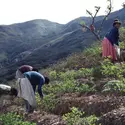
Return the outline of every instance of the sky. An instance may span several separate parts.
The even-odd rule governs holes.
[[[6,24],[6,25],[10,24],[23,22],[35,19],[46,19],[51,21],[56,22],[63,24],[64,24],[76,18],[83,16],[88,16],[86,13],[86,9],[90,10],[90,11],[94,12],[94,6],[100,6],[101,8],[99,15],[104,15],[105,13],[106,8],[107,4],[106,0],[0,0],[0,24]],[[122,3],[125,2],[125,0],[112,0],[113,6],[113,11],[118,10],[122,8]]]

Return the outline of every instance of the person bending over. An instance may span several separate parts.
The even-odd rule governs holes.
[[[32,86],[34,93],[35,95],[36,89],[37,86],[37,90],[39,95],[42,100],[43,96],[42,87],[44,84],[49,84],[49,80],[50,81],[48,77],[45,77],[39,73],[35,71],[31,71],[24,73],[24,77],[28,79],[30,82]],[[29,101],[25,101],[26,104],[26,108],[27,112],[30,112],[31,108],[32,108],[28,102]]]

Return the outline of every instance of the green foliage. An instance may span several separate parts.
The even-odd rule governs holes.
[[[52,70],[49,74],[51,80],[56,80],[57,79],[57,75],[58,75],[56,71],[54,70],[53,72]]]
[[[96,123],[98,119],[95,115],[92,115],[88,117],[85,117],[85,120],[87,124],[84,125],[96,125]],[[100,123],[99,125],[101,125]]]
[[[52,93],[55,94],[61,94],[73,92],[87,92],[91,90],[92,90],[88,85],[83,83],[82,85],[81,83],[79,87],[76,81],[76,79],[80,78],[84,78],[91,77],[93,72],[93,70],[91,67],[90,69],[86,68],[82,68],[78,70],[69,70],[65,72],[59,72],[55,71],[55,70],[50,72],[50,74],[49,74],[52,81],[51,80],[52,84],[47,85],[49,86],[44,86],[43,88],[43,92],[46,94]]]
[[[101,67],[101,71],[102,75],[104,75],[106,77],[111,77],[116,78],[122,80],[123,78],[123,76],[125,72],[125,65],[120,66],[122,65],[115,65],[112,63],[111,63],[109,59],[105,59],[102,64]]]
[[[91,46],[93,47],[87,48],[84,52],[84,53],[86,56],[90,56],[90,55],[95,57],[96,55],[98,57],[100,54],[102,50],[100,45],[96,44],[94,45]]]
[[[121,27],[120,30],[120,39],[121,41],[125,42],[125,28],[123,27]],[[125,43],[124,43],[124,44],[125,44]]]
[[[54,67],[51,67],[51,70],[54,70],[59,72],[64,71],[77,69],[76,70],[83,68],[91,68],[89,67],[100,65],[100,61],[102,60],[101,53],[102,52],[101,48],[100,43],[98,43],[91,46],[92,47],[86,48],[83,52],[77,53],[75,53],[66,58],[66,60],[64,60],[52,66]]]
[[[85,92],[96,91],[92,89],[89,85],[85,84],[84,83],[79,85],[76,83],[75,84],[75,80],[69,80],[67,79],[64,83],[62,82],[57,83],[48,85],[49,86],[44,86],[43,88],[43,92],[46,94],[52,93],[56,95],[61,94],[67,93],[78,92]]]
[[[71,107],[71,112],[64,115],[63,116],[63,121],[64,119],[67,123],[67,125],[78,125],[80,121],[81,123],[82,119],[83,118],[81,118],[83,114],[82,112],[77,109],[78,108],[73,107],[72,109]]]
[[[45,96],[43,96],[45,97],[41,100],[38,95],[36,98],[37,102],[39,106],[40,107],[45,110],[48,111],[52,111],[55,107],[58,102],[58,100],[54,94],[49,94]]]
[[[90,86],[86,84],[82,84],[74,89],[76,90],[74,91],[83,93],[88,92],[93,92],[97,91],[93,88],[89,87]]]
[[[2,123],[2,125],[36,125],[36,123],[32,123],[24,121],[23,119],[24,118],[14,113],[6,113],[8,114],[4,114],[0,115],[0,120]]]
[[[84,113],[84,112],[79,111],[77,108],[73,107],[71,108],[71,112],[64,115],[63,116],[63,120],[66,121],[67,125],[95,125],[95,124],[98,119],[95,115],[92,115],[88,117],[83,117]]]
[[[86,24],[84,23],[86,22],[82,21],[79,23],[83,26]]]
[[[104,85],[103,93],[104,92],[110,92],[108,91],[113,92],[118,92],[122,93],[125,92],[125,83],[122,82],[117,80],[113,80],[115,81],[111,81]]]
[[[92,75],[93,69],[93,68],[88,69],[90,68],[82,68],[78,70],[68,70],[65,72],[59,72],[55,71],[55,70],[50,72],[49,75],[51,80],[57,80],[66,82],[68,80],[74,80],[74,79],[82,77],[83,79],[83,77],[87,78],[85,77],[90,77]]]
[[[79,69],[76,73],[75,78],[83,77],[82,78],[84,77],[87,78],[87,77],[91,77],[93,72],[93,68],[83,68]]]

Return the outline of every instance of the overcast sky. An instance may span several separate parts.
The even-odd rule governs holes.
[[[94,6],[100,6],[102,7],[100,13],[99,13],[100,15],[105,14],[106,5],[106,0],[0,0],[0,24],[9,24],[22,22],[35,19],[48,19],[48,20],[60,23],[66,23],[78,17],[82,16],[86,16],[86,9],[88,9],[92,11],[94,10]],[[114,7],[113,11],[118,10],[121,8],[122,8],[122,3],[125,2],[125,0],[112,0],[113,2],[113,7]]]

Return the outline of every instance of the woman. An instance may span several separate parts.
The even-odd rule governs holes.
[[[116,53],[117,50],[116,49],[119,45],[119,29],[121,25],[121,22],[120,21],[116,19],[117,20],[114,20],[113,24],[113,28],[111,29],[109,33],[107,33],[103,41],[102,42],[102,52],[103,50],[102,55],[104,57],[110,57],[112,61],[113,62],[117,60],[117,51]]]

